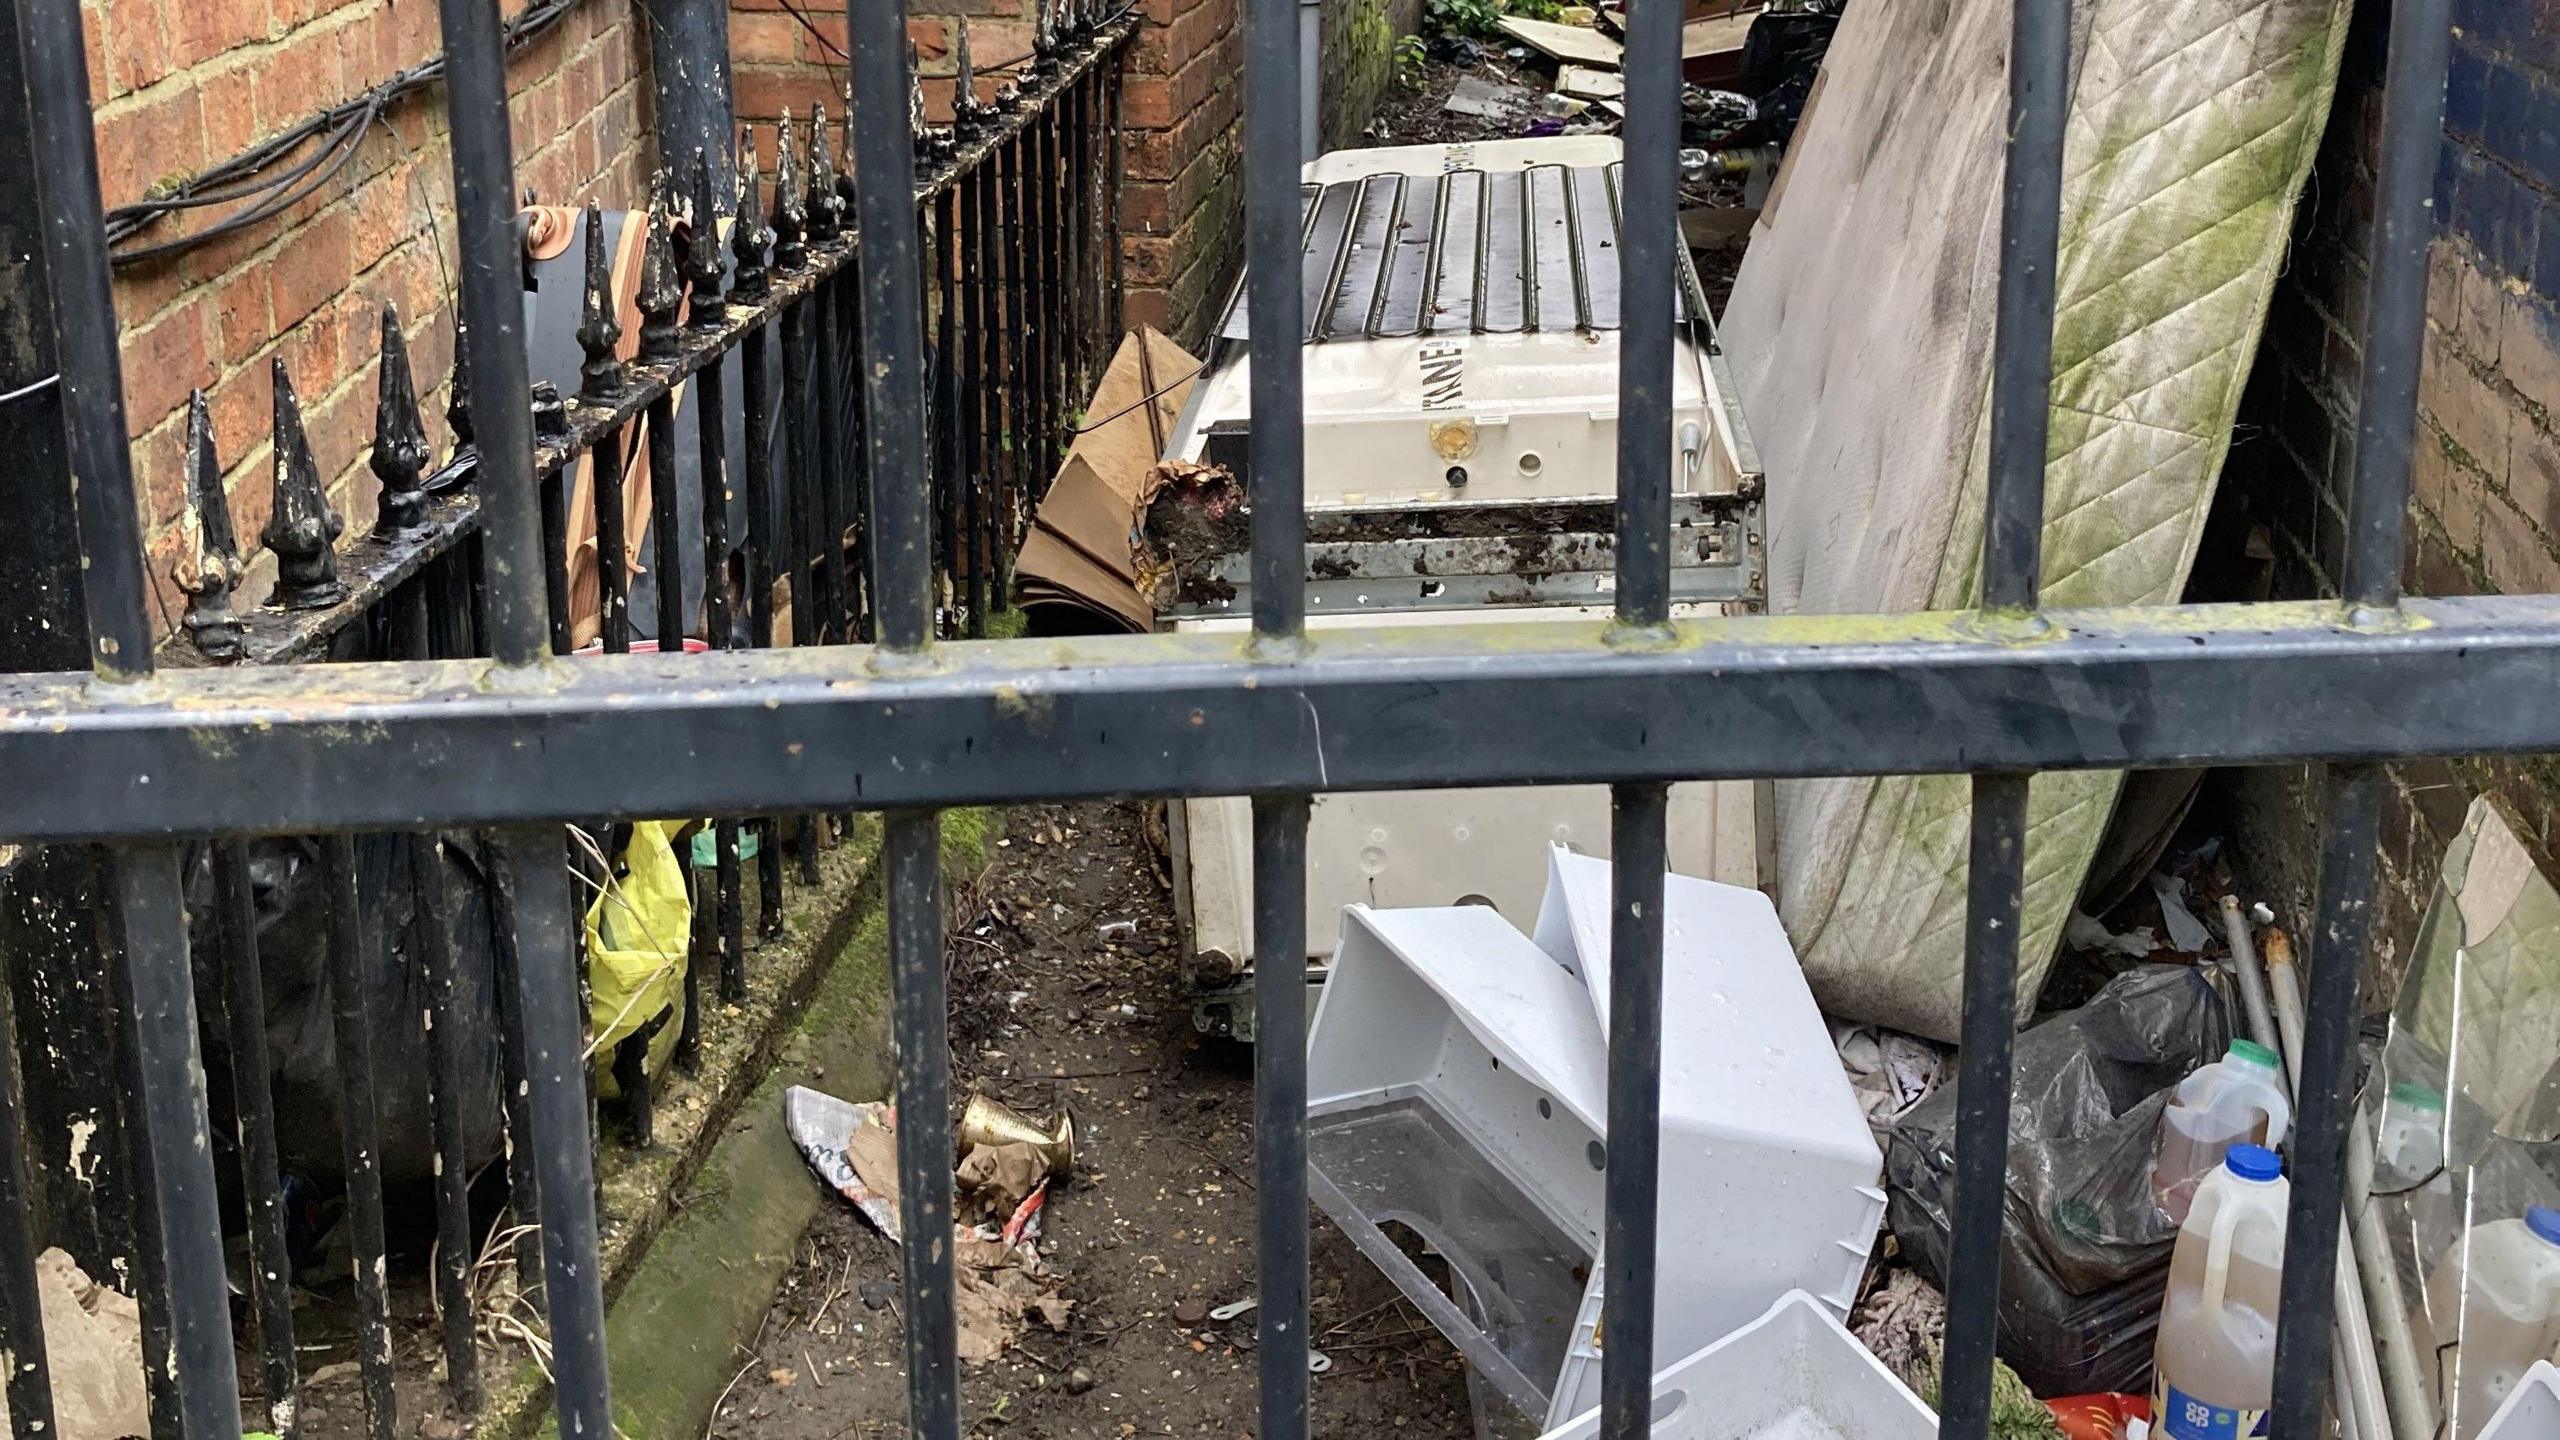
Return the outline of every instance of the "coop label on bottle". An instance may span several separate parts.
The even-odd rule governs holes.
[[[2153,1407],[2155,1433],[2169,1440],[2243,1440],[2267,1434],[2267,1414],[2266,1410],[2214,1405],[2189,1395],[2163,1380],[2156,1380]]]

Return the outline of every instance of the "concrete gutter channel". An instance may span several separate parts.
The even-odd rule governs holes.
[[[821,854],[819,884],[793,887],[786,904],[787,936],[749,953],[749,1000],[709,1016],[696,1075],[669,1074],[657,1099],[657,1143],[647,1152],[604,1146],[602,1254],[617,1427],[623,1434],[660,1440],[701,1433],[720,1394],[738,1371],[738,1352],[770,1305],[805,1227],[827,1200],[782,1128],[781,1095],[788,1084],[813,1083],[855,1099],[878,1098],[889,1089],[888,968],[875,819],[862,815],[843,843]],[[548,1381],[537,1366],[524,1362],[493,1388],[477,1420],[483,1440],[556,1435]],[[999,812],[945,812],[942,858],[948,885],[968,885],[983,869]],[[750,866],[748,915],[757,913]]]

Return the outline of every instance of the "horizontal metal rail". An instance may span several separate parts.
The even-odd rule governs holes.
[[[0,772],[46,780],[0,789],[0,836],[40,842],[212,832],[296,832],[625,816],[965,804],[1128,794],[1258,794],[1486,784],[2165,766],[2560,750],[2560,596],[2410,600],[2392,629],[2357,630],[2329,602],[2048,612],[2049,631],[2015,640],[1966,615],[1723,618],[1680,623],[1660,645],[1611,647],[1597,628],[1542,624],[1320,632],[1302,660],[1253,659],[1240,636],[1174,635],[944,644],[929,665],[891,664],[869,647],[600,658],[519,673],[467,661],[166,673],[148,687],[100,685],[78,674],[0,677]]]

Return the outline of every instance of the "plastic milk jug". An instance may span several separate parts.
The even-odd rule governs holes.
[[[2422,1356],[2421,1371],[2429,1376],[2454,1440],[2471,1440],[2487,1423],[2527,1369],[2560,1351],[2560,1209],[2533,1205],[2523,1216],[2480,1224],[2438,1260],[2427,1281],[2427,1311],[2434,1334],[2433,1365]]]
[[[2175,1245],[2156,1343],[2152,1430],[2160,1440],[2236,1440],[2264,1433],[2272,1386],[2277,1313],[2289,1191],[2277,1155],[2262,1146],[2242,1142],[2231,1147],[2223,1163],[2198,1185]]]
[[[2152,1176],[2154,1198],[2168,1218],[2183,1224],[2199,1182],[2215,1170],[2233,1144],[2252,1143],[2272,1149],[2282,1144],[2290,1119],[2290,1103],[2274,1052],[2246,1039],[2233,1041],[2224,1060],[2198,1068],[2181,1083],[2163,1114],[2161,1141]]]

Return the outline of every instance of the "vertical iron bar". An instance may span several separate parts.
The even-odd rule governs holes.
[[[153,1181],[145,1209],[155,1212],[161,1260],[168,1277],[170,1338],[181,1433],[188,1440],[226,1440],[239,1434],[239,1398],[196,1019],[177,844],[156,842],[120,846],[110,864],[121,926],[125,997],[132,1013],[126,1036],[136,1044],[143,1128]]]
[[[827,644],[826,625],[829,601],[824,592],[829,569],[819,560],[819,536],[824,528],[822,491],[825,487],[817,468],[826,452],[821,438],[810,432],[830,410],[824,397],[825,377],[819,374],[809,332],[812,311],[823,317],[823,301],[807,298],[788,307],[782,319],[783,397],[780,413],[784,428],[786,477],[783,492],[788,508],[779,527],[790,580],[792,642],[796,648]],[[797,817],[794,848],[803,884],[817,883],[818,816],[813,811]],[[821,394],[813,406],[812,390]]]
[[[748,533],[746,564],[751,643],[758,648],[773,648],[779,641],[773,597],[778,543],[769,365],[771,327],[760,324],[746,334],[740,346]],[[770,816],[756,820],[759,836],[760,936],[767,940],[779,938],[784,932],[782,855],[779,823]],[[735,1004],[746,998],[743,951],[724,954],[719,997]],[[744,204],[737,224],[754,223]]]
[[[910,87],[905,4],[847,2],[854,139],[863,381],[874,617],[884,666],[909,664],[932,644],[929,497],[925,489],[922,293],[914,223],[914,136],[904,110]],[[960,1430],[951,1235],[953,1146],[949,1124],[949,1072],[938,814],[904,810],[886,817],[883,839],[894,997],[901,1186],[910,1432],[924,1440],[957,1440]]]
[[[286,1440],[298,1432],[297,1373],[282,1168],[272,1100],[272,1070],[267,1047],[261,961],[256,938],[256,903],[244,842],[224,839],[213,846],[217,930],[226,982],[228,1031],[235,1109],[240,1141],[252,1296],[257,1312],[267,1429]]]
[[[539,1177],[534,1164],[531,1086],[517,976],[520,970],[516,896],[512,868],[494,832],[482,852],[492,871],[489,890],[493,969],[492,982],[500,1039],[502,1096],[506,1129],[505,1156],[512,1224],[516,1233],[511,1248],[518,1293],[530,1296],[539,1294],[541,1267],[539,1237]]]
[[[1670,489],[1675,471],[1671,419],[1678,235],[1676,216],[1681,83],[1679,9],[1667,3],[1637,3],[1627,20],[1621,262],[1620,404],[1618,440],[1617,617],[1622,628],[1652,630],[1667,624],[1669,611]]]
[[[134,1200],[128,1211],[133,1294],[139,1311],[139,1333],[151,1440],[181,1440],[185,1409],[178,1396],[174,1362],[169,1253],[162,1238],[163,1208],[158,1204],[157,1155],[146,1112],[148,1050],[137,1021],[142,1009],[133,992],[130,968],[116,966],[109,978],[110,1013],[118,1023],[111,1036],[119,1092],[114,1102],[119,1128],[116,1139],[129,1173]],[[121,952],[126,918],[120,911],[107,917],[110,948]]]
[[[2279,1304],[2270,1434],[2290,1440],[2320,1435],[2334,1339],[2336,1249],[2340,1230],[2347,1130],[2353,1118],[2354,1044],[2359,986],[2369,950],[2380,819],[2389,784],[2382,766],[2360,764],[2330,766],[2313,941],[2309,953],[2296,1125],[2287,1148],[2291,1186]],[[2390,567],[2390,597],[2377,603],[2397,603],[2397,564]],[[2369,534],[2359,543],[2380,543]]]
[[[573,647],[570,594],[566,564],[568,476],[564,473],[547,479],[537,477],[533,482],[539,487],[539,522],[541,530],[541,562],[547,611],[547,637],[552,654],[567,654]]]
[[[628,548],[626,536],[623,444],[624,430],[618,427],[596,442],[590,451],[596,563],[599,582],[601,637],[605,653],[628,654],[631,640],[628,609]]]
[[[470,405],[480,458],[475,483],[483,508],[483,593],[489,654],[500,664],[520,667],[540,660],[550,647],[542,548],[545,536],[535,481],[529,371],[523,333],[522,252],[514,231],[515,191],[503,38],[496,8],[476,0],[438,0],[447,61],[446,102],[450,114],[464,348],[468,358]]]
[[[967,494],[971,481],[962,464],[962,418],[957,235],[961,185],[956,181],[936,196],[933,235],[933,266],[937,299],[934,357],[934,457],[943,492],[942,532],[945,602],[955,623],[966,594]]]
[[[329,917],[329,946],[333,1000],[333,1036],[358,1325],[358,1349],[368,1433],[375,1440],[395,1440],[397,1426],[389,1322],[373,1037],[369,1003],[373,969],[372,930],[361,908],[356,849],[352,837],[337,834],[324,841]]]
[[[1247,461],[1251,493],[1252,611],[1258,643],[1292,646],[1304,636],[1303,305],[1299,248],[1299,47],[1297,7],[1289,0],[1246,0],[1244,128],[1251,417]],[[1641,238],[1665,274],[1654,287],[1668,294],[1669,198],[1662,197],[1661,235],[1646,235],[1631,221],[1627,227],[1629,284],[1637,283],[1636,246]],[[1657,469],[1669,462],[1667,423],[1652,456]],[[1667,174],[1676,161],[1665,148],[1659,165]],[[1676,17],[1667,53],[1677,55]],[[1631,292],[1630,322],[1639,309]],[[1627,584],[1620,582],[1620,601],[1626,604]]]
[[[2393,5],[2369,285],[2358,412],[2358,431],[2342,594],[2355,607],[2390,607],[2398,604],[2428,286],[2427,251],[2435,229],[2432,199],[2442,133],[2452,21],[2449,0],[2399,0]]]
[[[1659,1169],[1659,1121],[1667,786],[1649,783],[1612,787],[1613,888],[1608,1069],[1608,1112],[1603,1249],[1605,1307],[1603,1319],[1602,1434],[1612,1440],[1651,1435]]]
[[[560,832],[556,827],[528,826],[502,832],[516,893],[516,975],[524,1038],[543,1242],[546,1310],[554,1353],[555,1396],[560,1436],[605,1437],[611,1433],[610,1392],[598,1256],[595,1176],[586,1087],[585,1026],[573,956],[579,948]]]
[[[956,348],[950,360],[958,393],[952,413],[956,447],[955,482],[959,487],[960,552],[955,559],[955,604],[966,610],[968,639],[986,637],[986,575],[981,537],[985,513],[981,469],[980,380],[977,367],[982,330],[978,286],[979,218],[975,169],[954,178],[950,246],[954,301],[959,306],[953,331]]]
[[[25,1166],[24,1111],[18,1069],[19,1048],[11,986],[0,982],[0,1363],[6,1364],[5,1391],[14,1440],[53,1440],[55,1420],[36,1268],[37,1250],[32,1228],[35,1211]]]
[[[2029,779],[2021,774],[1987,774],[1974,777],[1958,1109],[1950,1269],[1942,1386],[1941,1436],[1979,1440],[1989,1432],[2012,1085],[2012,1056],[2017,1025],[2016,988]]]
[[[1107,255],[1107,306],[1109,343],[1115,344],[1125,328],[1125,289],[1123,279],[1123,237],[1121,233],[1120,208],[1125,171],[1125,159],[1122,138],[1123,68],[1127,49],[1125,41],[1107,68],[1108,84],[1103,145],[1108,160],[1105,193],[1108,218],[1105,228]]]
[[[658,648],[661,654],[682,654],[689,625],[681,568],[683,551],[677,490],[677,452],[673,393],[655,399],[648,408],[648,424],[654,564],[657,570],[655,627]]]
[[[421,832],[405,838],[417,913],[415,933],[428,1002],[425,1017],[431,1078],[428,1093],[435,1160],[437,1252],[435,1282],[449,1389],[458,1408],[468,1414],[478,1407],[479,1385],[470,1274],[474,1261],[469,1193],[470,1167],[466,1124],[474,1081],[471,1061],[483,1051],[473,1041],[448,921],[442,838],[434,832]]]
[[[149,598],[128,446],[115,312],[104,231],[79,0],[22,0],[20,15],[30,145],[45,202],[35,207],[46,245],[58,323],[55,333],[65,446],[72,475],[82,553],[80,570],[93,666],[103,679],[145,676],[153,669]]]
[[[839,454],[833,513],[840,536],[848,536],[849,549],[840,543],[836,555],[836,580],[842,599],[841,627],[848,636],[867,644],[877,634],[873,609],[876,587],[871,568],[872,517],[863,386],[853,383],[861,362],[861,289],[853,275],[841,272],[834,283],[832,297],[839,348],[839,406],[846,423]]]
[[[735,641],[728,582],[731,546],[727,522],[731,497],[727,468],[724,366],[715,362],[698,372],[693,383],[698,422],[700,482],[704,548],[703,610],[709,642],[714,649],[730,649]],[[727,976],[743,948],[739,821],[723,817],[715,823],[714,922],[711,928],[718,975]],[[701,965],[689,965],[686,989],[687,1013],[678,1051],[690,1065],[698,1057]]]
[[[1245,16],[1244,146],[1250,365],[1249,473],[1253,643],[1257,655],[1279,663],[1298,657],[1305,644],[1302,299],[1296,237],[1299,176],[1297,145],[1300,57],[1297,7],[1286,0],[1247,0]],[[1308,1258],[1305,1139],[1304,925],[1307,798],[1256,800],[1254,848],[1256,1015],[1256,1081],[1257,1213],[1260,1273],[1259,1434],[1267,1440],[1302,1440],[1307,1434]]]
[[[1256,1044],[1254,1140],[1258,1247],[1259,1419],[1253,1433],[1275,1440],[1298,1440],[1308,1434],[1309,1213],[1306,1186],[1306,840],[1310,801],[1303,796],[1257,798],[1252,805]]]
[[[1018,540],[1026,438],[1021,358],[1023,344],[1020,189],[1018,165],[1020,139],[1018,131],[989,155],[994,193],[989,222],[995,229],[998,276],[991,282],[999,326],[996,339],[995,423],[1000,465],[1000,491],[997,526],[999,552],[1007,558],[1009,577],[1012,553]]]
[[[2019,0],[2013,10],[2007,156],[2003,187],[2002,250],[1993,379],[1989,492],[1984,534],[1982,605],[1987,610],[2029,610],[2037,604],[2047,458],[2064,142],[2067,122],[2071,17],[2070,0]]]
[[[801,308],[805,312],[815,376],[817,448],[812,458],[809,528],[817,543],[814,595],[823,597],[817,630],[820,643],[854,643],[858,636],[849,618],[858,610],[845,557],[846,499],[855,467],[847,453],[846,396],[852,377],[845,348],[846,330],[841,321],[838,297],[851,283],[840,273],[823,284]]]

